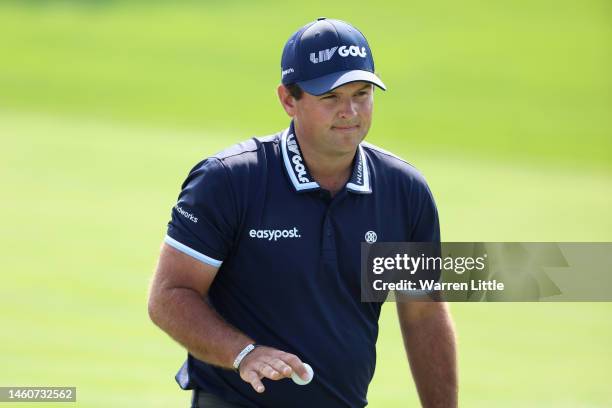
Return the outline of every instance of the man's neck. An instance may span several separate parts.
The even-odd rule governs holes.
[[[298,136],[298,142],[300,142],[300,148],[307,166],[312,176],[321,187],[329,191],[333,196],[343,188],[352,174],[353,162],[356,152],[348,153],[344,155],[327,155],[310,147],[307,143],[302,143]]]

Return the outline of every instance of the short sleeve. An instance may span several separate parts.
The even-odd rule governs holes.
[[[411,237],[411,242],[427,242],[440,243],[440,228],[437,208],[432,194],[424,179],[418,184],[415,193],[413,197],[415,201],[416,215],[412,224]]]
[[[432,243],[432,245],[422,245],[415,247],[415,251],[426,256],[439,257],[441,253],[440,240],[440,228],[437,208],[432,193],[423,177],[419,175],[411,192],[413,207],[417,210],[414,212],[410,235],[410,241],[416,243]],[[441,270],[437,269],[433,271],[418,270],[411,278],[413,282],[428,281],[432,281],[439,282],[441,277]],[[433,300],[437,294],[436,290],[422,290],[396,291],[396,292],[411,299],[427,296]]]
[[[184,182],[176,204],[172,209],[170,223],[169,221],[165,242],[176,249],[202,262],[219,268],[230,250],[234,239],[238,222],[235,201],[228,173],[218,158],[208,158],[194,167]]]

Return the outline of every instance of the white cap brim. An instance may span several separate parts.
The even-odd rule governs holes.
[[[371,83],[384,90],[387,88],[377,75],[369,71],[359,70],[349,70],[347,71],[340,71],[307,81],[298,81],[297,84],[305,91],[310,94],[318,96],[326,93],[338,87],[348,83],[362,81]]]

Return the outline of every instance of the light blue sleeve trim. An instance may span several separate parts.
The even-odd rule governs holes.
[[[164,242],[176,249],[204,263],[218,268],[222,265],[222,261],[209,257],[179,242],[166,234]]]

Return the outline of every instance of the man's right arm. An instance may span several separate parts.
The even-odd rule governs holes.
[[[171,337],[185,347],[192,355],[198,359],[223,368],[232,369],[235,357],[248,345],[256,342],[225,321],[205,300],[218,268],[203,263],[183,253],[165,243],[162,248],[157,268],[150,289],[148,308],[150,319]],[[260,380],[265,377],[274,380],[289,377],[293,371],[303,378],[307,378],[307,373],[301,361],[294,355],[268,347],[258,347],[246,356],[240,365],[240,375],[243,380],[250,383],[257,392],[264,392],[264,387]]]
[[[151,320],[164,331],[186,348],[194,357],[217,366],[230,369],[236,356],[246,346],[254,341],[227,323],[206,303],[205,298],[217,272],[218,268],[200,262],[165,243],[162,248],[156,272],[150,290],[148,309]]]

